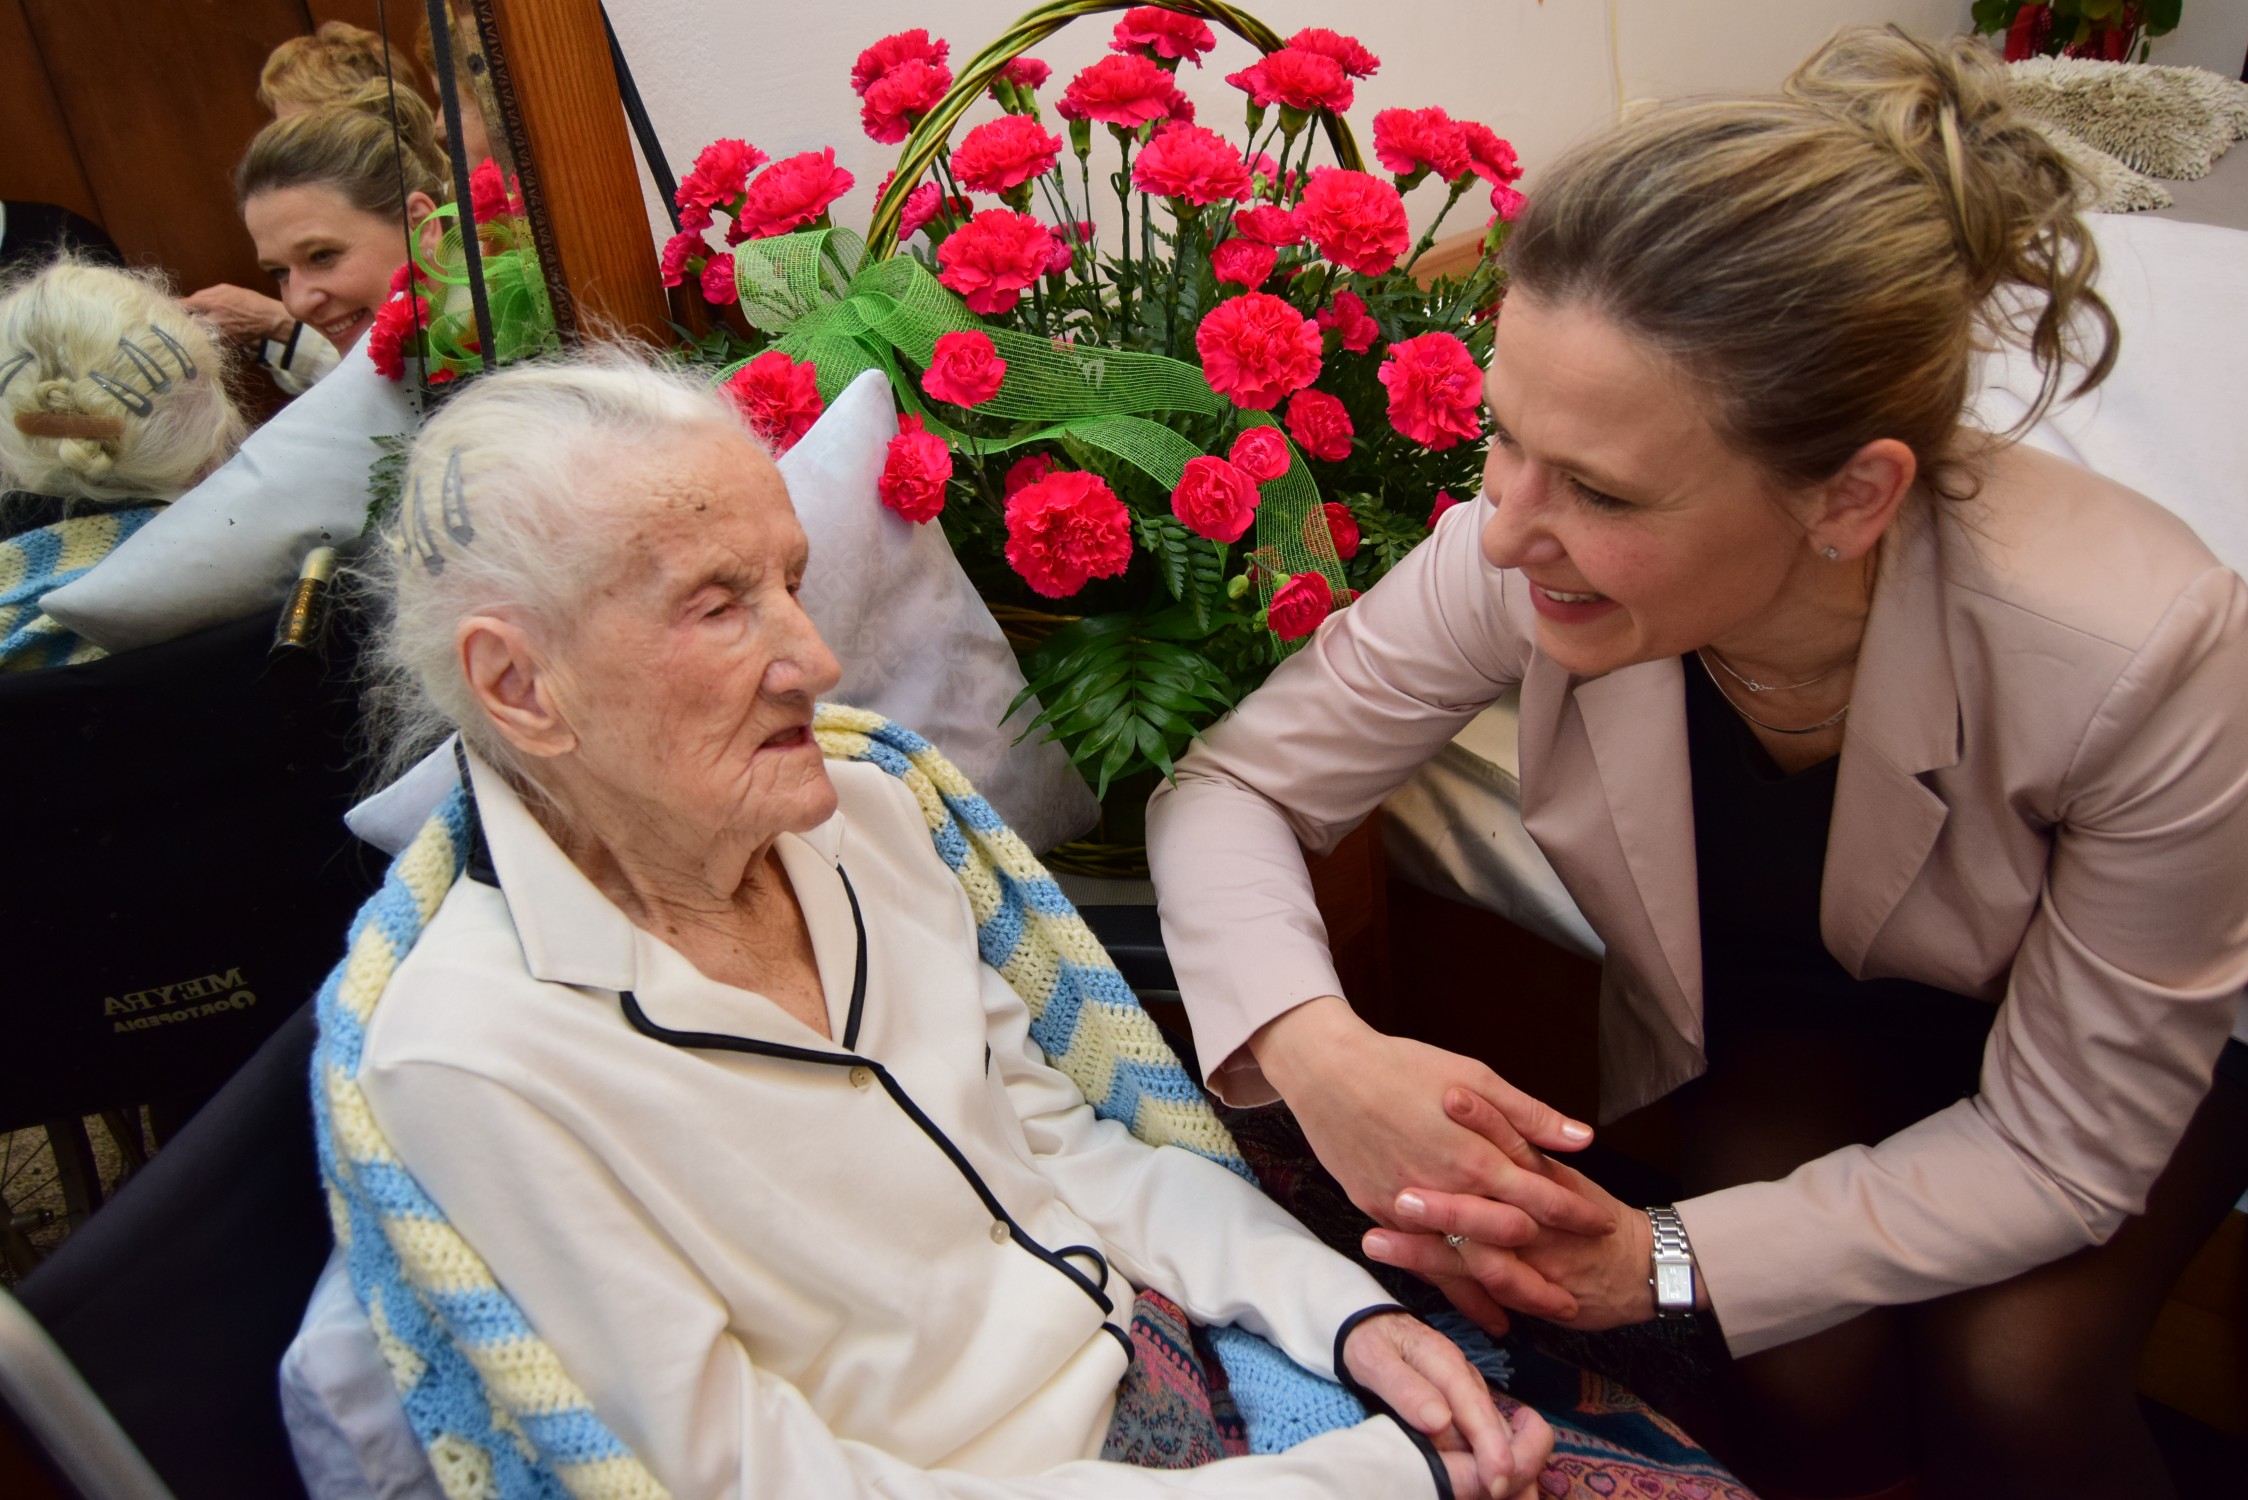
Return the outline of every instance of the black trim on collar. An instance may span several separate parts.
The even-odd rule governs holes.
[[[461,785],[466,795],[468,842],[464,872],[468,878],[494,888],[499,888],[499,881],[482,821],[469,765],[462,742],[456,737],[453,748]]]
[[[1362,1323],[1374,1317],[1394,1313],[1411,1313],[1398,1303],[1370,1305],[1349,1315],[1338,1328],[1334,1341],[1332,1362],[1340,1383],[1372,1413],[1392,1419],[1421,1453],[1431,1472],[1438,1500],[1456,1500],[1456,1494],[1443,1459],[1428,1437],[1408,1422],[1383,1399],[1358,1381],[1350,1372],[1344,1358],[1344,1348],[1349,1336]]]
[[[687,1050],[718,1050],[830,1066],[868,1068],[897,1106],[948,1159],[994,1219],[1006,1225],[1011,1241],[1070,1280],[1098,1306],[1105,1319],[1116,1307],[1104,1289],[1109,1269],[1105,1256],[1091,1246],[1071,1246],[1057,1253],[1030,1237],[995,1196],[967,1158],[934,1121],[922,1111],[883,1064],[852,1051],[828,1052],[720,1033],[671,1030],[651,1021],[631,990],[620,991],[620,1007],[627,1023],[644,1036]],[[857,967],[844,1041],[845,1047],[855,1047],[866,989],[868,943],[863,915],[848,877],[839,863],[836,868],[849,898],[856,934]],[[1100,1267],[1100,1279],[1090,1278],[1067,1258],[1072,1255],[1090,1256]]]
[[[305,323],[299,320],[294,323],[289,336],[284,345],[279,367],[284,370],[290,370]]]
[[[1103,1321],[1102,1330],[1117,1338],[1124,1349],[1128,1367],[1138,1359],[1137,1349],[1129,1333],[1110,1322]]]
[[[855,1049],[860,1030],[867,984],[868,956],[868,942],[866,929],[854,888],[842,866],[839,862],[835,868],[847,896],[854,922],[855,936],[854,980],[842,1043],[844,1047]]]

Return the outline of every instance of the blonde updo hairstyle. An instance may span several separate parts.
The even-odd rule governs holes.
[[[2008,438],[2032,425],[2062,390],[2069,363],[2084,369],[2071,394],[2091,390],[2112,368],[2118,336],[2113,315],[2092,287],[2098,254],[2077,210],[2080,184],[2046,137],[2008,107],[2005,71],[1971,38],[1925,44],[1891,27],[1843,30],[1768,99],[1687,102],[1639,116],[1577,150],[1540,182],[1504,250],[1512,290],[1547,305],[1587,305],[1670,359],[1705,391],[1719,433],[1788,488],[1828,480],[1867,442],[1892,437],[1911,447],[1927,488],[1945,499],[1972,495],[1974,445],[1962,440],[1962,420],[1975,353],[2002,340],[2026,347],[2044,377],[2039,397]]]
[[[301,186],[329,188],[357,210],[395,222],[402,221],[407,198],[419,191],[441,205],[451,197],[449,160],[437,143],[431,109],[411,88],[376,79],[343,98],[268,124],[254,137],[236,171],[237,207],[262,193]]]
[[[174,500],[232,455],[246,425],[228,393],[229,364],[224,347],[175,299],[157,273],[128,272],[65,257],[0,287],[0,474],[11,488],[83,501]]]
[[[483,377],[444,404],[416,436],[396,508],[382,530],[384,545],[367,548],[355,570],[374,624],[368,656],[375,673],[367,718],[378,780],[389,780],[455,729],[478,754],[528,791],[536,791],[504,737],[493,728],[462,675],[456,641],[460,624],[477,614],[514,616],[547,645],[565,642],[584,600],[619,563],[619,534],[641,519],[636,503],[646,491],[618,477],[635,455],[660,456],[696,430],[730,432],[765,452],[732,402],[705,381],[627,346],[611,346],[515,366]]]
[[[314,33],[287,38],[273,49],[262,68],[256,95],[262,107],[275,114],[288,105],[315,107],[350,96],[366,84],[387,78],[383,38],[377,33],[338,19],[322,23]]]

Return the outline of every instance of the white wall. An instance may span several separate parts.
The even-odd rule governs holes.
[[[2244,60],[2248,60],[2248,0],[2185,0],[2178,29],[2152,44],[2149,59],[2151,63],[2203,67],[2229,78],[2241,78]]]
[[[1849,23],[1894,21],[1919,34],[1940,35],[1966,29],[1971,0],[1430,0],[1252,0],[1250,10],[1284,35],[1306,25],[1326,25],[1357,35],[1384,59],[1378,77],[1361,85],[1351,119],[1366,146],[1379,108],[1436,104],[1488,124],[1517,144],[1533,191],[1538,169],[1576,139],[1614,119],[1620,103],[1641,98],[1770,90],[1835,28]],[[723,135],[742,136],[777,157],[829,145],[859,181],[838,219],[863,224],[898,149],[865,138],[847,76],[858,50],[887,32],[923,23],[952,42],[954,64],[962,63],[1027,8],[1027,0],[833,0],[785,6],[753,0],[609,0],[609,11],[675,170],[683,173],[702,144]],[[2154,61],[2203,65],[2236,77],[2248,42],[2248,0],[2186,0],[2182,28],[2155,45]],[[1221,80],[1251,59],[1248,45],[1221,32],[1220,47],[1202,71],[1181,70],[1206,122],[1231,134],[1240,130],[1241,96]],[[1112,17],[1079,21],[1033,51],[1057,70],[1046,96],[1104,51]],[[1441,204],[1441,189],[1424,185],[1411,204],[1418,225]],[[1472,193],[1446,227],[1466,227],[1488,213]],[[1096,144],[1096,168],[1114,161],[1106,139]],[[651,218],[663,221],[651,189]]]

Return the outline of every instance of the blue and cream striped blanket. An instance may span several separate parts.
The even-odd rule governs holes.
[[[433,813],[352,924],[347,955],[320,990],[312,1083],[321,1167],[337,1237],[416,1434],[448,1495],[518,1500],[568,1495],[583,1500],[656,1500],[665,1490],[603,1422],[485,1265],[396,1158],[376,1126],[357,1081],[366,1027],[396,967],[427,925],[466,864],[469,815],[466,790],[456,788]],[[1179,1145],[1250,1176],[1236,1145],[1058,885],[972,786],[928,741],[871,712],[823,705],[814,729],[829,758],[871,762],[903,780],[919,802],[937,850],[968,892],[983,956],[1023,997],[1033,1017],[1031,1035],[1096,1108],[1150,1143]],[[1363,1420],[1366,1411],[1344,1388],[1302,1369],[1252,1333],[1229,1327],[1209,1330],[1256,1452],[1278,1451],[1317,1433]]]
[[[0,671],[25,670],[97,660],[107,653],[44,613],[41,603],[48,594],[81,577],[110,555],[164,507],[152,504],[85,513],[29,530],[0,542]]]

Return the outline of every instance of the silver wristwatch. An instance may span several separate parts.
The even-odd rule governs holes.
[[[1691,1316],[1696,1306],[1695,1265],[1683,1222],[1672,1205],[1652,1206],[1646,1210],[1653,1233],[1653,1245],[1650,1284],[1653,1290],[1657,1317],[1665,1320]]]

